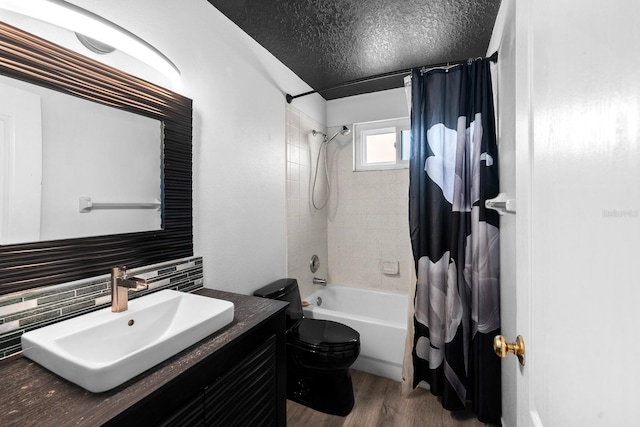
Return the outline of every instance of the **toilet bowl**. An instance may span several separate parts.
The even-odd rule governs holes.
[[[287,339],[287,348],[292,352],[292,356],[300,366],[321,370],[348,369],[358,357],[360,348],[359,335],[356,331],[340,323],[331,321],[302,318],[289,332]]]
[[[290,303],[286,310],[287,325],[286,338],[287,368],[287,398],[322,412],[343,416],[349,414],[354,404],[353,388],[349,368],[360,354],[360,340],[359,333],[346,325],[333,321],[304,318],[297,279],[281,279],[255,291],[255,296],[286,301]]]

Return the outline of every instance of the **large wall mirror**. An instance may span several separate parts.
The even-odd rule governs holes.
[[[192,104],[190,99],[112,68],[0,22],[0,90],[7,94],[0,102],[0,108],[13,108],[42,121],[25,125],[25,131],[35,143],[16,138],[10,151],[5,136],[15,134],[15,129],[8,132],[2,119],[8,115],[0,111],[0,149],[11,154],[13,172],[9,175],[5,165],[0,183],[0,294],[60,283],[108,273],[111,266],[120,265],[134,267],[192,255]],[[108,209],[80,212],[83,200],[91,197],[94,206],[116,204]],[[70,105],[70,112],[63,112],[62,104]],[[56,136],[50,136],[51,129],[58,130]],[[15,155],[24,156],[16,163]],[[2,205],[3,200],[14,201]],[[5,123],[16,123],[13,118]]]
[[[162,230],[161,207],[163,136],[163,125],[161,121],[4,76],[0,75],[0,201],[0,245],[148,231]]]

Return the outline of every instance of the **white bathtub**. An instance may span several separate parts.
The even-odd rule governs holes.
[[[399,381],[402,377],[402,365],[407,327],[408,296],[367,289],[356,288],[334,285],[329,285],[320,288],[304,300],[311,304],[303,309],[305,317],[319,319],[331,320],[346,324],[360,333],[361,345],[361,353],[352,368]],[[318,296],[323,300],[319,308],[317,305]]]

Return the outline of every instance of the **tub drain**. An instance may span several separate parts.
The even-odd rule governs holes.
[[[322,304],[322,302],[323,302],[321,297],[317,297],[316,302],[316,304],[319,308]]]

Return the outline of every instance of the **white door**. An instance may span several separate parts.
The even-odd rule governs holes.
[[[515,19],[516,29],[516,154],[516,255],[517,331],[525,337],[527,363],[522,369],[513,363],[503,365],[503,369],[517,369],[517,427],[616,426],[640,425],[637,407],[640,400],[640,345],[636,339],[640,324],[640,144],[640,3],[636,0],[517,0]]]

